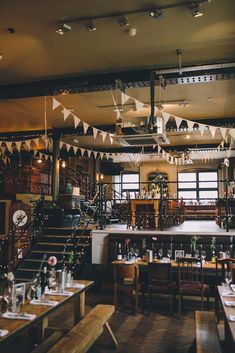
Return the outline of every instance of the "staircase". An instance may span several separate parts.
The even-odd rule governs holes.
[[[85,229],[85,231],[82,227],[75,230],[71,227],[48,227],[34,245],[15,271],[15,278],[17,282],[27,282],[32,280],[41,267],[42,272],[44,264],[47,265],[47,259],[51,256],[56,256],[57,260],[56,270],[62,268],[63,264],[68,265],[69,263],[68,259],[74,249],[74,243],[80,242],[76,248],[76,254],[82,253],[82,257],[81,262],[76,265],[80,267],[84,262],[91,262],[91,228]],[[42,266],[41,266],[44,255],[46,258]],[[64,253],[65,246],[66,248]]]

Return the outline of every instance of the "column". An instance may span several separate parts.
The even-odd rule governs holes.
[[[56,201],[59,193],[59,178],[60,158],[60,135],[58,132],[54,131],[53,132],[52,139],[53,139],[52,164],[52,195],[53,201]]]

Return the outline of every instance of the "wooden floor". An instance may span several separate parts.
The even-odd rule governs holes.
[[[200,310],[200,305],[196,303],[192,306],[192,301],[188,302],[184,307],[180,320],[177,315],[177,308],[175,308],[175,312],[172,316],[168,312],[168,302],[162,298],[159,302],[155,301],[153,310],[149,316],[140,312],[135,316],[126,311],[117,311],[110,321],[110,325],[114,333],[119,345],[117,353],[194,353],[193,349],[195,333],[194,310]],[[113,304],[113,297],[111,293],[106,294],[94,292],[87,292],[87,311],[97,304]],[[108,348],[107,339],[106,341],[102,335],[89,351],[89,353],[111,353],[115,352],[112,348]],[[53,317],[50,325],[61,325],[69,327],[72,323],[71,319],[69,315],[71,309],[68,307],[65,312]],[[220,326],[221,336],[223,336],[223,327],[221,322]]]
[[[165,298],[154,300],[152,312],[148,315],[140,312],[135,316],[125,310],[119,310],[114,314],[109,322],[115,336],[119,345],[116,351],[109,346],[109,341],[102,335],[91,348],[88,353],[181,353],[194,353],[195,326],[194,315],[194,310],[200,310],[199,301],[198,303],[190,301],[184,303],[181,318],[177,317],[177,307],[175,304],[174,313],[170,315],[168,311],[168,301]],[[49,320],[49,326],[64,329],[70,329],[73,324],[73,305],[69,303],[52,315]],[[112,293],[99,292],[91,290],[87,292],[86,303],[86,314],[97,304],[113,304],[113,297]],[[29,331],[29,334],[21,336],[12,347],[2,351],[2,348],[0,353],[31,353],[34,349],[32,343],[32,336]],[[223,320],[221,320],[219,328],[221,339],[223,339]]]

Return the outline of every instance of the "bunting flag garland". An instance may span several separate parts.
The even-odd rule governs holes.
[[[67,119],[71,112],[67,109],[64,107],[62,112],[64,116],[64,121]]]
[[[89,125],[87,123],[83,122],[83,127],[84,133],[85,135],[87,131],[89,127]]]
[[[53,97],[53,105],[52,109],[54,110],[61,105],[61,103]]]
[[[94,137],[95,139],[97,136],[98,132],[100,132],[103,140],[104,141],[107,135],[111,135],[108,132],[97,129],[94,127],[83,121],[74,114],[69,110],[61,103],[56,99],[57,98],[52,97],[53,105],[52,103],[52,108],[54,111],[57,107],[61,106],[62,107],[62,111],[64,118],[64,122],[71,114],[73,117],[75,130],[77,128],[80,123],[81,123],[84,131],[84,134],[86,134],[89,127],[92,129]],[[120,113],[116,105],[116,104],[115,100],[114,100],[117,112],[118,113],[119,112]]]
[[[123,92],[121,92],[121,100],[123,106],[131,97],[127,95]]]
[[[135,104],[137,112],[140,112],[143,108],[144,107],[144,103],[141,102],[135,99]]]
[[[80,119],[73,114],[74,121],[74,125],[75,129],[76,129],[80,122]]]
[[[99,130],[93,127],[93,134],[95,140],[97,136]]]
[[[170,117],[170,114],[166,113],[167,112],[162,112],[162,116],[165,123],[165,125],[166,125]]]
[[[175,116],[175,120],[178,131],[180,126],[180,125],[183,119]]]

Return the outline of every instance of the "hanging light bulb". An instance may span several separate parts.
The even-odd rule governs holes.
[[[66,167],[66,162],[63,160],[61,164],[61,167],[64,168]]]

